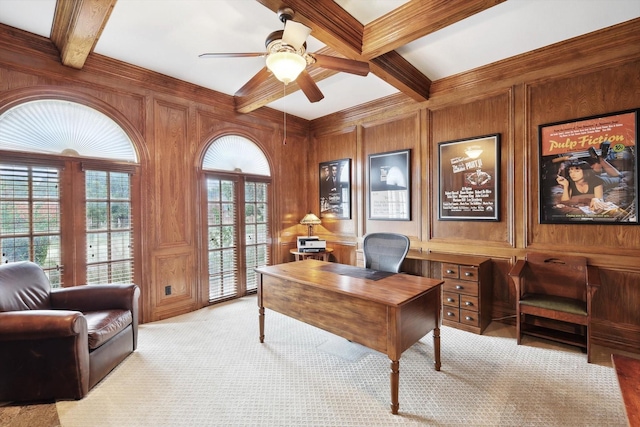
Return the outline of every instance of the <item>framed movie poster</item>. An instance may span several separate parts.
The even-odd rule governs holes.
[[[400,151],[369,155],[369,219],[380,220],[410,220],[410,149]]]
[[[493,134],[474,138],[439,143],[439,190],[438,194],[439,220],[476,220],[499,221],[499,196],[500,134]]]
[[[540,223],[548,223],[638,224],[637,213],[637,144],[638,110],[629,110],[609,114],[541,125],[539,127],[540,159]]]
[[[320,202],[320,218],[329,217],[339,219],[350,219],[351,215],[350,200],[351,202],[351,188],[350,159],[343,159],[325,162],[319,164]]]

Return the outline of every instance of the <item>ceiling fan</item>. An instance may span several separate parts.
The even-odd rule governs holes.
[[[306,40],[312,30],[303,24],[292,20],[294,12],[291,8],[284,7],[278,10],[278,17],[284,25],[284,30],[275,31],[268,35],[265,41],[266,52],[254,53],[204,53],[198,56],[204,58],[237,57],[255,57],[262,56],[266,57],[266,66],[237,92],[237,96],[245,95],[268,79],[271,73],[286,85],[294,80],[306,96],[312,102],[319,102],[324,96],[311,76],[306,70],[307,66],[315,66],[323,68],[362,76],[366,76],[369,72],[369,64],[365,62],[315,53],[309,53],[306,49]]]

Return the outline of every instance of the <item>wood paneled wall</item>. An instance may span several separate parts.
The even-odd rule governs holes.
[[[0,114],[12,105],[27,100],[52,97],[74,100],[104,112],[115,120],[130,136],[140,157],[140,210],[135,217],[141,219],[142,238],[133,246],[140,249],[140,263],[136,265],[142,290],[142,321],[146,322],[169,317],[197,309],[208,303],[208,285],[201,266],[207,264],[200,253],[203,217],[199,208],[201,204],[202,176],[200,168],[203,156],[211,141],[224,134],[240,134],[250,139],[262,148],[268,158],[272,172],[273,203],[270,215],[275,219],[272,234],[274,262],[289,261],[289,243],[305,231],[298,223],[307,211],[307,206],[300,202],[300,195],[310,191],[309,183],[299,178],[306,162],[308,143],[308,121],[292,117],[287,119],[287,142],[283,144],[282,113],[265,108],[249,115],[235,114],[233,97],[208,90],[97,55],[90,55],[83,69],[78,71],[61,65],[58,52],[48,39],[0,25]],[[164,287],[172,285],[172,295],[165,295]]]
[[[143,322],[164,318],[199,308],[207,303],[200,254],[202,220],[199,164],[209,143],[218,136],[233,133],[247,136],[265,151],[272,169],[274,200],[273,261],[290,262],[289,249],[295,246],[295,237],[306,231],[297,223],[307,211],[319,212],[318,163],[343,158],[352,158],[351,220],[325,220],[315,231],[331,243],[333,260],[354,265],[362,238],[368,232],[390,230],[409,235],[414,247],[426,250],[487,256],[493,258],[493,317],[507,319],[515,313],[514,290],[506,275],[514,261],[530,251],[558,252],[584,255],[601,269],[603,285],[596,297],[594,334],[597,342],[640,352],[640,268],[637,262],[640,251],[640,226],[560,225],[538,224],[537,130],[539,124],[640,107],[640,19],[432,83],[429,101],[420,104],[400,94],[309,122],[291,117],[288,121],[286,145],[282,139],[282,114],[266,108],[244,115],[235,113],[233,98],[97,55],[90,55],[82,71],[61,66],[57,50],[49,40],[0,25],[0,113],[11,104],[43,92],[78,100],[108,113],[130,134],[141,157],[142,260]],[[500,218],[499,222],[437,221],[437,146],[440,142],[491,134],[501,134]],[[383,221],[367,219],[368,155],[406,149],[411,150],[411,221]],[[426,274],[438,274],[438,265],[423,264],[415,268]],[[172,295],[164,295],[165,283],[174,286]]]
[[[394,231],[409,235],[413,247],[431,251],[489,256],[493,262],[493,316],[506,321],[515,321],[515,290],[507,275],[513,263],[528,252],[569,253],[588,257],[590,263],[600,267],[603,285],[595,298],[593,334],[596,342],[618,348],[640,352],[640,266],[637,261],[640,254],[640,225],[555,225],[539,223],[538,189],[538,125],[640,107],[640,19],[625,24],[436,82],[428,102],[417,104],[392,96],[368,105],[318,119],[310,123],[315,151],[309,168],[317,167],[317,163],[347,157],[354,159],[353,212],[351,220],[332,224],[324,238],[354,241],[357,250],[365,233],[376,231]],[[438,143],[495,133],[501,135],[500,190],[500,221],[438,221]],[[380,221],[367,219],[367,155],[409,148],[412,154],[412,221]],[[405,263],[413,272],[439,276],[439,264]],[[311,193],[310,205],[318,211],[317,193]],[[606,52],[592,47],[606,47]]]

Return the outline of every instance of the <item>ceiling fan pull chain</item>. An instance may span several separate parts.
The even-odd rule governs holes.
[[[286,111],[286,84],[283,84],[283,97],[284,109],[283,107],[284,113],[284,130],[283,145],[286,145],[286,124],[287,126],[286,119],[287,116]]]

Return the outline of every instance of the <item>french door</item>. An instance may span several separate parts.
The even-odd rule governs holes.
[[[257,290],[257,277],[254,271],[255,267],[269,265],[271,249],[269,231],[269,183],[259,179],[246,176],[222,175],[206,175],[207,208],[207,254],[209,303],[242,296]]]

